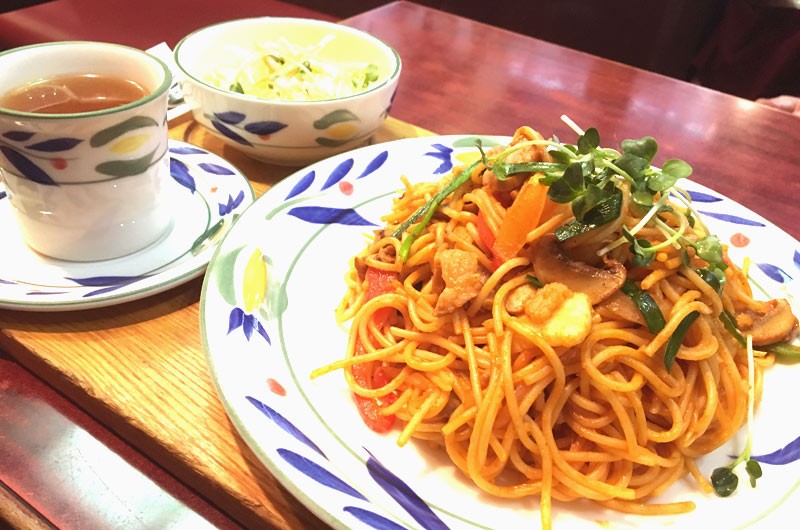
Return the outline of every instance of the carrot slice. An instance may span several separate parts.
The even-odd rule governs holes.
[[[547,187],[537,182],[540,174],[536,174],[524,183],[501,223],[492,250],[494,256],[503,262],[515,256],[523,247],[528,233],[539,225],[547,199]]]

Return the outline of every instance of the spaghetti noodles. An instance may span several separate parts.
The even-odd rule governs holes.
[[[352,321],[346,357],[314,372],[313,377],[342,368],[366,423],[378,431],[387,431],[400,419],[399,445],[415,437],[443,447],[455,465],[481,489],[499,497],[539,496],[543,527],[550,528],[552,500],[589,499],[614,510],[642,514],[682,513],[694,508],[691,502],[655,504],[648,501],[689,473],[706,492],[712,489],[693,461],[728,441],[747,419],[749,396],[760,397],[764,369],[774,357],[759,351],[749,373],[748,352],[730,323],[757,336],[760,327],[781,328],[760,342],[784,339],[796,332],[796,320],[789,311],[790,325],[776,323],[775,312],[785,313],[784,301],[756,302],[744,274],[727,259],[674,183],[655,191],[649,188],[652,206],[641,195],[641,184],[621,167],[627,153],[614,155],[613,171],[588,168],[604,179],[595,206],[616,205],[616,216],[592,225],[588,221],[586,194],[568,200],[558,196],[575,164],[588,166],[586,152],[599,151],[546,140],[530,128],[522,127],[508,147],[492,149],[471,166],[457,168],[439,183],[408,184],[384,219],[386,225],[354,261],[346,277],[347,292],[336,313],[340,322]]]

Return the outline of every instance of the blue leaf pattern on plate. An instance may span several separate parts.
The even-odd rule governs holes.
[[[13,141],[25,141],[33,137],[36,134],[31,132],[25,131],[8,131],[3,133],[3,137]]]
[[[47,173],[26,157],[12,148],[5,146],[0,146],[0,150],[14,167],[19,171],[21,175],[34,182],[44,185],[58,185]]]
[[[229,334],[237,329],[241,328],[247,341],[251,341],[254,331],[264,338],[268,344],[271,344],[271,339],[260,321],[253,315],[245,313],[241,308],[235,307],[231,312],[229,316],[228,333]]]
[[[97,277],[75,278],[67,277],[67,279],[83,286],[102,286],[115,285],[121,283],[129,283],[133,281],[137,281],[143,278],[143,276],[95,276]]]
[[[419,523],[427,530],[445,530],[449,528],[408,485],[386,468],[371,454],[367,460],[367,466],[369,473],[379,486],[393,498]]]
[[[308,173],[299,179],[297,183],[290,191],[285,198],[287,200],[292,198],[302,193],[308,189],[314,181],[316,177],[315,171],[313,170]]]
[[[709,203],[719,202],[723,200],[722,198],[706,193],[697,191],[688,191],[690,197],[692,202]]]
[[[74,138],[57,138],[48,140],[38,143],[26,146],[27,149],[44,152],[57,152],[66,151],[71,149],[82,142],[82,140]]]
[[[359,499],[368,500],[364,496],[352,487],[326,469],[305,457],[284,448],[280,448],[276,451],[290,465],[310,478],[321,484]]]
[[[287,214],[308,222],[315,224],[339,224],[353,226],[377,226],[376,224],[369,221],[360,216],[356,211],[350,208],[335,208],[316,206],[301,207],[292,208]]]
[[[398,524],[382,516],[370,511],[360,508],[352,506],[346,506],[342,509],[363,523],[378,530],[407,530],[404,526]]]
[[[327,189],[341,181],[350,171],[354,165],[354,161],[352,158],[348,158],[339,164],[331,173],[321,189],[323,190]]]
[[[236,329],[238,329],[243,324],[245,313],[241,308],[236,307],[230,312],[229,317],[228,329],[227,333],[229,334]]]
[[[170,174],[174,180],[175,180],[181,185],[188,189],[194,194],[196,190],[196,183],[193,177],[192,177],[186,164],[180,160],[170,157]]]
[[[230,194],[226,203],[219,203],[219,215],[222,216],[226,215],[230,213],[234,210],[241,204],[244,199],[245,195],[243,190],[240,190],[239,194],[234,199]]]
[[[249,123],[243,127],[247,132],[258,135],[269,135],[279,131],[287,127],[287,124],[275,121],[263,121],[261,122],[257,122]]]
[[[201,163],[197,166],[209,173],[219,175],[233,175],[236,173],[228,168],[224,166],[218,164],[210,163]]]
[[[4,191],[0,191],[0,200],[5,198],[7,195],[8,194]]]
[[[397,502],[397,508],[389,501],[388,512],[383,509],[383,505],[371,505],[354,502],[343,496],[332,495],[322,495],[309,499],[309,505],[315,505],[321,512],[329,514],[336,522],[344,527],[368,527],[383,530],[400,530],[406,526],[393,521],[407,522],[408,526],[439,530],[447,529],[450,522],[449,517],[440,513],[436,507],[434,496],[430,498],[424,496],[432,505],[428,505],[415,491],[421,491],[414,478],[399,477],[387,469],[370,453],[365,463],[366,469],[374,481],[379,486],[352,482],[361,492],[370,497],[380,487],[378,494],[381,498],[385,497],[384,491]],[[331,170],[343,161],[349,161],[350,155],[340,156],[330,161],[317,164],[291,178],[282,194],[271,199],[269,205],[273,210],[263,209],[270,213],[264,217],[269,220],[272,213],[280,210],[281,222],[286,222],[285,215],[291,215],[300,220],[315,224],[326,223],[336,223],[339,216],[344,212],[366,215],[367,209],[353,205],[362,203],[362,197],[355,195],[352,202],[342,202],[342,194],[330,193],[317,193],[322,182],[326,182],[324,189],[333,187],[336,182],[350,181],[355,183],[358,175],[373,174],[375,178],[387,176],[385,169],[389,166],[393,166],[397,161],[391,157],[391,164],[386,162],[381,147],[376,146],[364,156],[352,155],[355,160],[354,165],[349,168],[347,176],[331,178]],[[298,477],[295,469],[302,467],[300,471],[306,475],[298,478],[292,486],[294,491],[308,493],[309,482],[305,477],[317,472],[320,462],[328,470],[345,479],[349,476],[345,471],[337,471],[348,467],[349,461],[336,461],[331,453],[331,463],[324,462],[314,454],[297,444],[293,443],[274,426],[269,426],[272,430],[265,431],[265,435],[259,438],[259,444],[275,466],[289,470],[292,476]],[[456,163],[455,152],[445,145],[431,146],[430,142],[415,153],[414,162],[426,171],[438,165],[437,171],[444,171],[448,164]],[[305,403],[301,398],[299,406],[295,401],[282,410],[286,415],[285,421],[294,420],[300,425],[318,410],[312,402]],[[284,368],[291,371],[297,367],[288,354],[282,359],[276,359],[268,355],[271,362],[254,364],[265,364],[264,370],[271,372],[265,377],[277,377],[279,373],[285,377]],[[334,440],[321,436],[317,442],[339,443],[343,448],[353,451],[352,438],[342,431],[337,432],[333,427]],[[220,339],[219,348],[215,353],[220,359],[232,358],[228,355],[236,351],[227,340]],[[727,222],[736,222],[732,219],[743,219],[747,226],[764,226],[751,220],[758,217],[754,215],[749,219],[744,219],[748,214],[742,210],[725,209],[725,211],[743,212],[743,218],[732,216],[721,219]],[[298,201],[309,200],[301,204],[312,204],[331,205],[330,199],[343,209],[327,208],[316,206],[297,207]],[[717,198],[710,194],[696,195],[698,202],[715,203]],[[246,393],[246,389],[239,390],[231,388],[236,403],[242,403],[240,397]],[[774,260],[790,272],[794,270],[791,265],[784,265],[784,257]],[[217,314],[209,313],[207,317],[220,316],[224,322],[225,306]],[[741,231],[749,236],[754,233],[759,235],[758,229],[741,229]],[[794,263],[800,268],[800,252],[794,252]],[[261,349],[250,352],[258,359],[263,359]],[[484,518],[482,528],[493,528],[492,519],[487,524]],[[294,383],[300,392],[290,394],[303,394],[302,383]],[[286,259],[293,259],[298,255],[293,251]],[[463,526],[470,526],[471,521],[465,520]],[[374,178],[363,187],[372,186]],[[220,331],[224,331],[224,323],[218,326]],[[257,421],[259,415],[252,413],[247,416],[254,416]],[[462,521],[451,523],[461,527]],[[717,205],[708,207],[724,210]],[[294,468],[290,469],[289,458],[294,459],[290,463]],[[273,362],[280,366],[276,371]],[[394,519],[394,514],[398,514],[400,519]],[[249,431],[249,426],[245,425],[245,432]],[[343,206],[353,206],[350,210]],[[256,209],[256,213],[261,214],[261,210]],[[454,512],[459,516],[457,507]],[[322,233],[317,231],[310,233],[317,234]],[[306,241],[297,241],[301,245]],[[260,376],[257,381],[264,381]],[[276,453],[283,458],[276,458]],[[283,193],[287,194],[281,201]],[[331,445],[323,445],[327,449]],[[449,505],[441,509],[447,510]],[[264,428],[263,423],[259,429]],[[410,515],[405,515],[404,510]]]
[[[207,152],[202,149],[194,147],[186,146],[178,146],[169,148],[169,152],[177,154],[187,155],[198,154],[204,154]]]
[[[432,151],[425,153],[425,156],[430,156],[439,160],[442,162],[434,172],[434,174],[443,174],[452,169],[453,165],[451,158],[452,148],[436,143],[431,145],[437,151]]]
[[[84,298],[88,298],[114,291],[148,277],[149,275],[141,276],[102,276],[79,278],[66,277],[65,279],[72,281],[82,286],[93,287],[101,287],[98,289],[90,291],[81,296]]]
[[[765,226],[764,224],[758,221],[745,218],[730,214],[701,211],[698,211],[703,215],[707,216],[723,221],[727,222],[741,225],[761,227]]]
[[[385,163],[388,158],[388,151],[383,151],[372,159],[361,174],[356,179],[360,179],[365,177],[373,173],[379,169]]]
[[[779,283],[785,283],[792,280],[792,277],[787,274],[784,270],[777,266],[772,264],[764,263],[757,263],[758,268],[771,279]]]
[[[98,289],[88,292],[82,295],[83,298],[88,298],[112,292],[121,288],[129,285],[139,280],[131,280],[133,281],[121,283]]]
[[[233,111],[227,111],[229,112],[215,113],[214,116],[216,119],[224,123],[233,125],[242,122],[246,116],[242,113],[237,112]]]
[[[212,126],[216,129],[222,134],[228,138],[240,144],[248,146],[252,146],[252,143],[247,140],[238,134],[227,127],[221,122],[212,119]]]
[[[275,410],[254,397],[248,396],[244,396],[247,400],[268,418],[272,421],[284,431],[322,456],[327,459],[327,457],[319,447],[291,422]]]
[[[753,459],[763,463],[778,465],[782,465],[791,463],[800,460],[800,437],[798,437],[784,447],[769,454],[751,456]]]

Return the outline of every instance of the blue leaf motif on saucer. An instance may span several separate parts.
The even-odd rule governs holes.
[[[97,287],[97,289],[86,293],[81,296],[86,297],[90,297],[110,292],[124,287],[148,277],[145,275],[141,276],[104,276],[77,278],[66,277],[67,280],[73,281],[79,285],[90,287]]]
[[[186,163],[181,160],[174,157],[170,157],[170,175],[174,180],[186,188],[192,193],[195,193],[196,189],[196,183],[190,172]]]
[[[224,203],[218,203],[218,212],[220,216],[223,216],[231,213],[239,207],[245,198],[244,191],[240,190],[239,194],[235,198],[228,194],[228,200]]]
[[[208,163],[202,163],[198,165],[204,170],[204,171],[218,175],[231,175],[236,173],[229,168],[218,164]]]

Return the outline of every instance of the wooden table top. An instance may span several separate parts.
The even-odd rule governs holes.
[[[678,156],[696,168],[693,178],[762,214],[795,237],[800,237],[800,206],[795,198],[800,194],[800,148],[800,119],[745,100],[580,53],[407,2],[396,2],[343,21],[368,31],[395,47],[403,60],[403,74],[391,116],[376,138],[380,141],[425,134],[425,129],[444,134],[510,134],[522,124],[565,139],[574,137],[559,118],[564,113],[583,127],[596,126],[605,145],[617,145],[622,139],[653,135],[660,143],[659,161]],[[235,431],[214,391],[200,340],[199,305],[201,278],[150,297],[101,309],[56,313],[0,310],[0,347],[110,428],[244,526],[255,528],[326,528],[325,524],[292,497],[255,457]],[[294,170],[258,163],[227,147],[188,118],[172,126],[171,135],[221,154],[250,178],[258,195]]]

